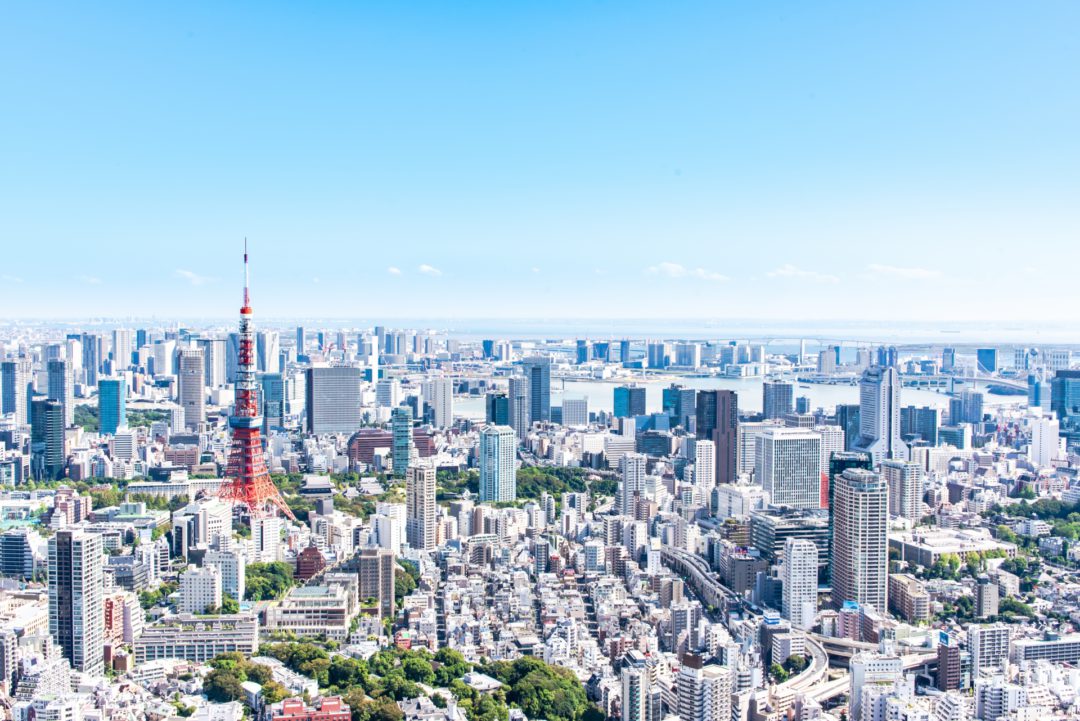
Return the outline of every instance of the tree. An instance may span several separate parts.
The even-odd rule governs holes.
[[[263,697],[266,704],[272,704],[280,702],[291,695],[288,689],[278,682],[272,680],[262,685]]]
[[[414,655],[411,655],[402,660],[402,670],[406,678],[414,682],[430,685],[435,679],[435,674],[429,661]]]
[[[224,593],[222,597],[222,604],[219,610],[221,614],[237,614],[240,610],[239,604],[236,599],[231,596],[230,594]]]
[[[241,685],[242,681],[233,671],[225,669],[214,669],[208,675],[204,684],[203,690],[209,700],[218,703],[240,700],[244,698],[244,691]]]
[[[272,562],[268,563],[252,563],[247,566],[245,575],[246,587],[245,599],[255,601],[280,599],[294,584],[293,569],[289,564],[282,562]]]
[[[776,679],[778,683],[783,683],[787,681],[789,677],[788,672],[779,664],[774,663],[770,666],[769,673]]]

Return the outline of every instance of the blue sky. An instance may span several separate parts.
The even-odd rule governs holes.
[[[1070,320],[1076,317],[1080,255],[1080,35],[1080,4],[1073,2],[836,3],[596,2],[9,3],[0,22],[0,303],[4,316],[234,316],[242,237],[252,240],[255,309],[264,316],[437,317],[637,317]]]

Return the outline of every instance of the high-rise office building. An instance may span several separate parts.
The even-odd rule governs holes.
[[[506,393],[495,391],[491,391],[486,394],[485,399],[485,420],[487,424],[502,425],[511,425],[510,420],[509,399]]]
[[[413,427],[413,419],[412,410],[406,406],[397,406],[391,412],[392,452],[393,475],[400,478],[405,477],[406,471],[411,462],[414,450]]]
[[[525,376],[528,380],[530,409],[529,422],[533,423],[550,421],[550,382],[551,362],[550,358],[542,356],[533,356],[525,359],[522,363],[522,368]]]
[[[180,598],[178,607],[179,613],[196,614],[205,614],[211,610],[220,608],[223,599],[222,576],[218,568],[209,565],[203,568],[191,567],[179,575],[179,590]]]
[[[654,713],[651,702],[653,683],[653,669],[649,666],[645,656],[638,651],[632,650],[626,656],[621,673],[622,694],[621,707],[621,721],[660,721],[660,708],[656,708]]]
[[[647,343],[647,368],[660,369],[667,368],[670,364],[669,346],[665,343]]]
[[[227,351],[226,339],[199,339],[197,343],[203,353],[205,370],[204,381],[205,386],[212,389],[219,388],[225,384],[227,375],[226,361]]]
[[[814,431],[796,428],[776,427],[763,429],[758,438],[755,478],[769,494],[771,504],[797,509],[808,509],[821,508],[821,437]]]
[[[453,424],[453,404],[454,400],[453,389],[453,381],[448,378],[435,378],[426,382],[425,396],[433,412],[433,425],[438,428],[450,428]]]
[[[591,343],[586,339],[578,339],[576,342],[576,363],[580,365],[587,363],[591,360]]]
[[[37,480],[56,480],[63,477],[66,462],[65,429],[62,404],[57,401],[40,397],[33,400],[31,404],[31,474]]]
[[[133,335],[131,329],[115,329],[112,333],[112,351],[113,371],[116,372],[127,369],[132,364],[133,350]]]
[[[49,625],[50,634],[74,669],[97,677],[104,673],[104,589],[102,536],[81,531],[61,530],[48,540]]]
[[[695,419],[697,391],[691,388],[686,388],[677,384],[672,384],[668,388],[664,388],[662,392],[662,411],[671,417],[671,426],[680,426],[687,430],[691,430],[691,419]]]
[[[646,390],[644,386],[616,386],[613,391],[613,412],[615,417],[620,418],[639,416],[646,414]]]
[[[766,420],[781,419],[793,411],[794,395],[794,384],[780,381],[765,381],[762,386],[763,390],[763,415]]]
[[[983,416],[984,397],[982,393],[976,391],[964,390],[956,397],[950,399],[950,424],[955,426],[964,423],[978,424],[982,422]]]
[[[916,437],[930,446],[938,445],[939,417],[939,409],[931,407],[904,406],[901,410],[901,437],[905,440]]]
[[[852,451],[858,442],[861,431],[860,406],[857,404],[841,404],[836,406],[835,415],[837,425],[841,427],[845,433],[845,451]]]
[[[69,361],[59,359],[48,361],[47,366],[48,388],[48,397],[62,404],[65,428],[74,425],[74,380]]]
[[[258,331],[256,335],[256,372],[280,372],[280,345],[279,334],[275,331]]]
[[[103,359],[102,337],[95,334],[83,334],[82,341],[83,360],[82,364],[85,383],[90,386],[96,386]],[[162,370],[157,373],[162,374]]]
[[[694,446],[695,455],[694,472],[694,482],[702,497],[707,504],[712,490],[716,485],[716,446],[711,440],[696,440]]]
[[[319,367],[306,369],[306,388],[307,431],[312,434],[341,433],[354,433],[361,425],[361,373],[359,368],[351,367]]]
[[[887,533],[888,521],[888,486],[880,475],[864,469],[848,469],[831,481],[835,486],[831,511],[833,532],[831,572],[834,604],[840,608],[847,600],[871,606],[883,613],[887,611],[888,567]]]
[[[418,465],[409,468],[406,474],[406,540],[411,548],[424,551],[434,550],[436,543],[437,506],[436,501],[436,473],[435,468],[427,465]]]
[[[298,356],[307,356],[306,337],[305,327],[299,325],[296,329],[296,338],[295,342],[296,348],[296,352]]]
[[[101,378],[98,385],[99,427],[100,434],[114,435],[118,429],[127,425],[126,416],[126,397],[127,393],[126,382],[125,378]]]
[[[259,373],[257,377],[261,391],[260,395],[264,425],[267,430],[283,430],[286,426],[285,420],[286,412],[286,383],[283,373]]]
[[[587,398],[568,398],[564,396],[562,406],[562,425],[569,427],[580,427],[587,426],[589,422],[589,407]]]
[[[977,367],[979,372],[986,373],[995,373],[998,369],[998,353],[996,348],[982,348],[976,350]]]
[[[513,429],[505,426],[486,426],[481,430],[479,440],[480,498],[481,502],[499,502],[514,501],[516,497],[516,483],[515,458],[517,443]]]
[[[30,404],[33,394],[32,367],[31,360],[24,358],[20,358],[10,361],[4,361],[0,366],[0,388],[2,388],[2,401],[0,401],[0,409],[4,414],[13,413],[17,425],[22,426],[30,424]]]
[[[186,429],[197,430],[205,420],[205,413],[206,395],[204,383],[205,373],[205,363],[201,349],[195,348],[183,348],[178,351],[178,403],[184,409]]]
[[[945,347],[942,351],[941,369],[944,371],[952,371],[956,365],[956,350],[952,347]]]
[[[795,538],[786,538],[784,548],[784,557],[782,569],[782,609],[783,617],[789,620],[793,627],[808,631],[813,627],[817,611],[818,563],[819,554],[817,546],[811,540]]]
[[[922,516],[921,511],[924,488],[924,476],[922,467],[915,463],[894,460],[881,462],[881,474],[887,483],[889,496],[889,512],[891,516],[904,518],[917,525]]]
[[[860,382],[860,436],[853,449],[870,454],[875,464],[891,459],[905,459],[906,448],[901,439],[900,414],[900,380],[895,368],[890,367],[872,366],[865,371]]]
[[[711,439],[715,445],[717,466],[715,476],[717,483],[732,483],[738,478],[738,446],[739,442],[738,427],[738,399],[735,391],[725,390],[708,390],[699,392],[696,397],[695,420],[695,436],[700,439]]]
[[[523,376],[511,376],[508,381],[508,402],[509,424],[514,430],[519,439],[524,439],[531,427],[532,422],[531,418],[532,406],[530,399],[530,380]]]
[[[631,341],[627,339],[622,339],[619,344],[619,362],[624,363],[622,364],[630,363],[632,358]]]

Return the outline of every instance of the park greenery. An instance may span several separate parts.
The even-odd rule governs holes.
[[[341,695],[352,710],[352,721],[400,721],[402,714],[395,702],[424,695],[426,687],[446,688],[452,693],[470,721],[508,721],[510,708],[520,708],[529,718],[544,718],[550,721],[601,721],[603,715],[588,702],[583,685],[569,670],[547,664],[534,657],[480,664],[476,669],[499,680],[505,685],[493,693],[479,693],[461,680],[474,666],[466,662],[459,652],[445,647],[433,655],[425,649],[409,650],[392,647],[377,652],[366,661],[328,652],[321,646],[308,642],[264,643],[258,653],[277,659],[291,669],[315,680],[324,693]],[[440,706],[446,704],[441,695],[433,694],[432,701]]]
[[[153,422],[169,420],[170,416],[169,411],[156,409],[128,409],[126,416],[128,428],[149,427]],[[100,427],[99,410],[97,406],[92,404],[75,405],[74,412],[74,424],[89,432],[98,432]]]
[[[245,578],[246,591],[245,596],[246,600],[255,601],[273,600],[282,598],[294,584],[293,568],[289,563],[277,561],[275,562],[247,564]]]

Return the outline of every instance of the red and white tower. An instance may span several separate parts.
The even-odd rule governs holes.
[[[227,477],[220,488],[219,495],[223,500],[245,505],[252,517],[273,515],[275,507],[291,520],[295,518],[271,479],[266,465],[260,430],[262,418],[259,412],[255,365],[255,342],[252,327],[253,312],[249,295],[247,243],[245,239],[244,256],[244,299],[240,313],[238,363],[234,410],[229,419],[232,436],[228,460]]]

